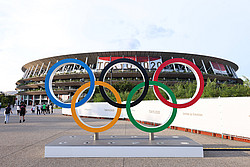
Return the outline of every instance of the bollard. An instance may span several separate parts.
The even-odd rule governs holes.
[[[99,140],[99,133],[97,132],[98,133],[94,133],[94,140]]]
[[[149,133],[149,138],[150,142],[152,140],[154,140],[154,133]]]

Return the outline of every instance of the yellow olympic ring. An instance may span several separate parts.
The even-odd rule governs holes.
[[[76,102],[78,99],[78,97],[81,93],[82,92],[89,87],[90,87],[90,82],[88,82],[80,87],[75,93],[72,99],[71,105],[71,109],[72,115],[75,121],[78,125],[79,126],[83,129],[87,131],[96,133],[98,132],[102,132],[107,130],[111,128],[118,120],[120,116],[121,112],[121,108],[117,108],[117,111],[115,116],[113,120],[109,123],[101,127],[92,127],[88,125],[83,122],[78,114],[78,112],[76,112],[75,106]],[[114,95],[117,101],[117,103],[121,104],[121,99],[119,95],[119,94],[114,87],[107,83],[100,81],[95,81],[95,85],[103,86],[109,89]]]

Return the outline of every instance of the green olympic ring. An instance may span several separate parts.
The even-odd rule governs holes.
[[[131,92],[129,94],[126,103],[126,110],[129,118],[133,125],[139,129],[146,132],[150,132],[152,133],[161,131],[169,127],[170,125],[174,120],[176,116],[177,112],[177,108],[173,108],[173,110],[170,119],[167,121],[162,125],[158,127],[147,127],[143,126],[136,121],[133,116],[131,112],[130,105],[131,105],[130,103],[133,96],[136,92],[136,91],[145,86],[145,82],[142,82],[133,88]],[[149,85],[153,85],[161,87],[170,97],[171,98],[173,103],[176,104],[177,104],[176,98],[174,94],[171,90],[171,89],[167,87],[167,86],[162,83],[155,81],[149,81]]]

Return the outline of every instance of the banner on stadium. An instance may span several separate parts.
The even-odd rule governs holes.
[[[157,69],[162,63],[162,59],[159,57],[141,57],[129,56],[125,56],[123,57],[98,57],[97,61],[97,65],[96,69],[99,70],[105,69],[104,68],[105,66],[112,61],[116,60],[117,59],[125,58],[130,59],[136,61],[140,64],[146,69]],[[131,69],[135,69],[137,68],[133,65],[125,63],[121,63],[123,64],[116,64],[114,67],[114,69],[118,69],[119,70],[123,69],[126,70]]]
[[[211,62],[213,70],[215,73],[223,74],[227,75],[227,72],[223,64],[220,64],[216,62]]]

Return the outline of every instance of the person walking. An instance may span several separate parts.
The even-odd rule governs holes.
[[[45,102],[42,106],[42,110],[44,115],[45,115],[46,109],[46,105]]]
[[[13,113],[9,104],[8,105],[6,108],[4,113],[5,117],[5,123],[4,121],[5,125],[7,123],[9,123],[10,113],[12,113],[13,115]]]
[[[40,113],[41,110],[41,105],[39,103],[37,106],[37,116],[39,114],[40,116],[41,112]]]
[[[17,115],[19,115],[20,111],[20,105],[17,105]]]
[[[21,101],[20,110],[21,108],[20,113],[20,121],[19,121],[21,124],[21,118],[23,118],[23,122],[25,122],[26,106],[23,101],[22,103]]]
[[[53,104],[50,105],[50,111],[52,115],[53,113]]]
[[[32,106],[31,110],[33,114],[34,112],[35,114],[35,106]]]
[[[46,107],[47,114],[50,114],[50,108],[48,103]]]

